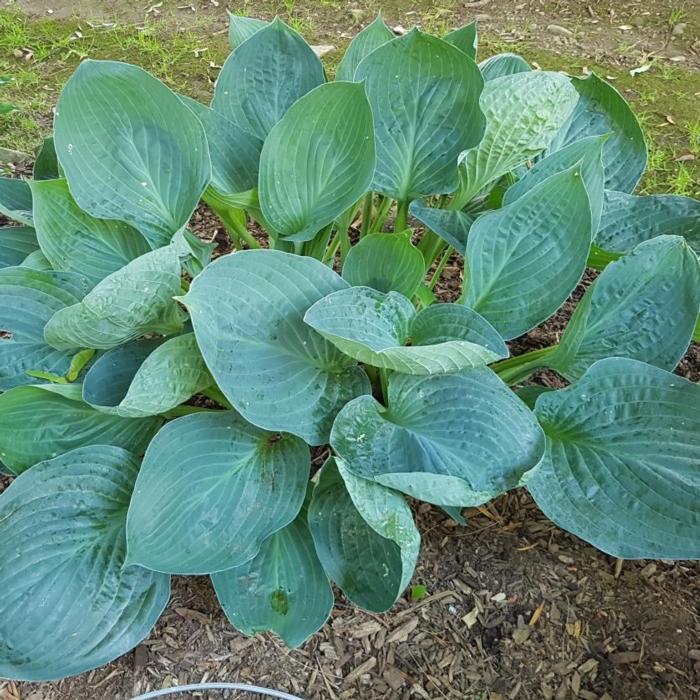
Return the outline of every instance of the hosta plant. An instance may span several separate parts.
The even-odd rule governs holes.
[[[31,179],[0,179],[0,211],[16,223],[0,230],[0,460],[11,483],[0,497],[0,677],[36,680],[59,678],[98,666],[129,650],[150,632],[169,597],[170,575],[209,575],[227,617],[244,635],[272,629],[290,646],[299,645],[325,623],[334,601],[332,582],[354,603],[375,613],[391,608],[411,581],[421,541],[411,510],[416,498],[461,519],[460,511],[524,485],[551,520],[615,557],[700,558],[700,387],[672,373],[692,339],[700,305],[700,203],[686,197],[633,194],[648,161],[642,130],[620,93],[601,79],[532,69],[522,58],[504,53],[477,64],[474,24],[437,38],[416,29],[396,38],[379,18],[353,39],[331,82],[315,52],[286,24],[231,17],[231,50],[208,104],[177,94],[137,66],[86,59],[69,79],[56,105],[53,137],[44,144]],[[508,344],[558,312],[589,266],[601,271],[581,300],[557,344],[510,358]],[[190,232],[188,222],[201,200],[222,220],[234,250],[212,261],[213,245]],[[448,260],[463,264],[462,284],[452,302],[436,296]],[[558,372],[567,387],[553,391],[527,382],[542,367]]]

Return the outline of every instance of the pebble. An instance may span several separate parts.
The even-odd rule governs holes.
[[[679,36],[683,35],[687,26],[687,23],[679,23],[675,25],[674,26],[672,30],[672,35],[675,36]]]
[[[321,58],[335,50],[335,45],[312,45],[311,48],[314,52],[318,58]]]
[[[568,37],[573,37],[573,32],[566,28],[559,25],[553,24],[549,24],[546,29],[549,33],[557,36]]]

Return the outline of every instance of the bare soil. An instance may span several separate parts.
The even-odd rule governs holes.
[[[437,509],[425,504],[414,506],[424,543],[413,583],[425,585],[428,595],[420,601],[401,599],[393,611],[381,616],[358,611],[339,593],[330,623],[299,650],[290,651],[268,634],[249,639],[236,632],[224,618],[207,577],[174,577],[171,602],[150,636],[138,648],[105,667],[58,683],[0,683],[0,700],[126,700],[146,690],[205,680],[245,682],[285,690],[308,700],[382,699],[519,700],[684,700],[700,696],[700,564],[685,562],[615,561],[553,525],[539,511],[525,491],[515,491],[482,508],[465,512],[467,526],[459,526]],[[610,48],[622,33],[643,54],[666,51],[668,55],[685,55],[685,66],[698,66],[697,3],[658,0],[652,6],[639,2],[554,2],[483,1],[447,3],[446,18],[453,26],[480,13],[484,31],[506,42],[525,33],[552,47],[601,63],[624,60],[633,65],[640,55],[621,56]],[[112,1],[17,0],[16,5],[31,14],[67,16],[77,12],[94,19],[143,20],[147,3]],[[208,32],[224,29],[223,5],[211,2],[166,2],[148,14],[184,27],[202,16]],[[315,19],[318,38],[331,38],[357,31],[348,8],[369,8],[370,3],[296,3]],[[594,278],[589,272],[560,313],[511,347],[515,354],[556,341],[585,286]],[[227,237],[212,214],[202,206],[192,221],[200,236],[219,242],[219,253],[228,250]],[[695,381],[700,381],[700,346],[693,345],[677,371]],[[459,284],[459,268],[454,260],[446,269],[439,290],[442,299],[452,299]],[[371,3],[383,7],[390,23],[411,24],[411,10],[396,2]],[[689,9],[689,18],[683,34],[672,36],[666,18],[678,7]],[[249,3],[232,9],[268,17],[274,14],[274,2]],[[554,373],[541,373],[536,380],[554,387],[563,383]],[[422,2],[421,16],[442,12],[438,3]],[[551,23],[572,30],[573,36],[546,29]],[[580,27],[591,29],[583,42]],[[187,697],[223,697],[215,693]]]

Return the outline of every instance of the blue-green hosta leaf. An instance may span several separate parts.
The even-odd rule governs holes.
[[[53,137],[48,137],[44,139],[35,161],[33,169],[33,180],[37,181],[54,179],[62,177],[55,149],[54,141]]]
[[[363,81],[374,114],[377,163],[372,189],[400,200],[412,200],[422,196],[452,192],[457,185],[457,158],[461,152],[476,145],[481,138],[484,127],[484,116],[478,104],[483,82],[475,63],[452,45],[414,29],[406,35],[383,45],[367,56],[357,67],[354,79]]]
[[[37,250],[39,246],[36,238],[36,234],[33,228],[28,226],[0,226],[0,268],[11,267],[20,265],[25,258],[31,253]]]
[[[0,213],[13,220],[28,226],[32,226],[32,196],[30,187],[28,181],[17,178],[10,178],[0,177]]]
[[[579,164],[591,207],[592,233],[597,233],[600,224],[604,198],[604,184],[605,174],[602,157],[604,145],[609,135],[593,136],[580,139],[538,161],[532,169],[526,171],[525,175],[506,191],[503,201],[503,205],[508,205],[552,175]]]
[[[142,452],[162,422],[161,418],[129,419],[107,415],[97,411],[82,401],[82,387],[78,384],[63,385],[40,385],[16,387],[0,395],[0,460],[17,474],[40,461],[59,455],[76,448],[91,445],[109,444],[127,449],[138,455]]]
[[[0,676],[17,680],[40,681],[59,679],[99,667],[129,651],[148,635],[169,600],[170,577],[138,567],[124,567],[126,544],[124,524],[131,491],[139,466],[135,457],[119,447],[100,445],[78,449],[41,463],[18,477],[0,497],[0,583],[3,593],[3,613],[0,617]]]
[[[135,229],[121,221],[96,219],[79,208],[72,196],[65,179],[53,179],[33,182],[31,186],[34,205],[34,224],[39,245],[54,269],[80,273],[94,285],[112,273],[122,268],[132,260],[148,252],[150,248],[145,238]]]
[[[605,185],[606,189],[630,192],[634,190],[644,171],[647,163],[647,150],[642,129],[635,115],[625,100],[614,87],[594,74],[590,74],[587,78],[571,78],[572,83],[579,95],[575,109],[556,137],[551,143],[550,150],[555,151],[586,136],[610,134],[603,148],[603,160],[605,168]]]
[[[307,522],[307,509],[303,508],[294,521],[276,532],[263,542],[257,555],[244,564],[211,576],[217,597],[229,621],[242,633],[249,636],[265,631],[273,631],[291,648],[297,647],[322,627],[328,618],[334,603],[333,591],[317,555]]]
[[[348,469],[357,476],[371,479],[420,499],[439,505],[459,506],[481,504],[517,484],[522,474],[536,465],[543,453],[544,439],[533,415],[506,385],[488,368],[476,368],[462,373],[421,377],[392,373],[388,381],[388,401],[386,409],[370,396],[358,397],[346,405],[337,416],[331,435],[331,444]]]
[[[539,71],[528,71],[489,80],[484,87],[480,103],[486,118],[486,129],[480,142],[460,156],[460,185],[455,198],[454,208],[461,209],[483,188],[545,150],[572,112],[578,100],[578,93],[567,77],[559,73]]]
[[[355,36],[350,43],[336,71],[335,79],[339,81],[353,81],[357,67],[365,57],[384,44],[394,39],[395,35],[386,25],[380,13],[373,22]]]
[[[372,111],[362,85],[348,82],[336,82],[319,86],[299,99],[270,131],[261,152],[258,191],[263,215],[274,231],[283,238],[301,241],[311,240],[319,230],[332,222],[359,199],[367,191],[372,180],[376,160],[374,143]]]
[[[352,287],[331,294],[319,300],[306,312],[304,320],[344,353],[365,364],[415,375],[437,374],[458,371],[487,364],[509,355],[505,344],[491,327],[492,340],[490,349],[478,343],[483,339],[480,333],[473,334],[470,327],[474,321],[480,326],[488,325],[486,321],[462,305],[448,304],[432,305],[418,313],[408,298],[396,292],[383,293],[368,287]],[[430,322],[436,308],[441,322],[434,330]]]
[[[168,423],[156,436],[148,447],[135,487],[127,521],[128,561],[159,571],[184,574],[196,574],[218,572],[243,564],[256,556],[261,544],[273,533],[289,524],[298,515],[303,503],[310,471],[310,451],[299,438],[265,432],[249,424],[232,410],[189,415]]]
[[[27,267],[35,270],[52,271],[53,269],[50,263],[41,250],[39,249],[33,251],[28,255],[24,259],[20,264],[21,267]],[[87,280],[83,278],[87,289],[90,286]]]
[[[588,367],[598,360],[612,356],[625,357],[645,362],[669,370],[673,370],[687,350],[700,309],[700,265],[697,257],[681,237],[661,236],[638,245],[632,253],[608,265],[584,296],[566,328],[556,351],[547,358],[547,364],[572,381],[581,377]]]
[[[277,18],[266,26],[258,30],[229,55],[218,77],[211,106],[218,113],[263,140],[295,101],[325,81],[321,62],[301,36]]]
[[[425,261],[420,251],[412,244],[410,231],[391,234],[385,233],[368,234],[352,247],[344,260],[342,272],[343,278],[353,286],[367,286],[382,292],[395,291],[409,297],[413,295],[425,277]]]
[[[458,48],[475,62],[478,48],[478,32],[477,21],[447,33],[443,36],[443,40]]]
[[[471,228],[467,244],[468,283],[465,303],[489,320],[506,340],[525,333],[553,314],[576,286],[584,271],[592,237],[590,204],[579,165],[549,177],[503,209],[480,216]]]
[[[330,293],[348,287],[347,282],[320,261],[277,251],[252,250],[221,257],[196,278],[183,301],[190,312],[197,341],[205,361],[217,384],[235,408],[249,421],[266,429],[290,432],[315,445],[326,442],[335,415],[348,400],[370,391],[369,379],[353,360],[344,355],[303,321],[304,314],[313,303]]]
[[[161,82],[140,68],[120,62],[84,60],[72,75],[61,93],[55,115],[55,147],[71,191],[79,207],[96,218],[122,220],[137,228],[155,247],[167,244],[173,234],[187,223],[211,177],[211,167],[204,129],[195,115]]]
[[[81,302],[60,310],[50,319],[45,328],[45,338],[50,345],[59,349],[82,348],[109,349],[147,333],[174,334],[182,328],[184,314],[173,299],[181,290],[181,264],[176,246],[170,245],[146,253],[105,278],[94,287]]]
[[[479,63],[479,67],[485,82],[504,76],[530,71],[532,67],[520,56],[513,53],[501,53],[490,57]]]
[[[319,558],[326,572],[353,602],[363,608],[376,612],[383,612],[392,607],[412,577],[420,544],[420,537],[409,508],[401,495],[374,482],[354,476],[331,458],[326,463],[320,473],[309,507],[309,526]]]
[[[36,382],[25,372],[32,370],[51,372],[62,375],[68,370],[72,353],[50,347],[44,339],[44,327],[56,312],[79,302],[90,287],[85,279],[75,274],[50,271],[35,270],[28,267],[10,267],[0,270],[0,349],[0,390]]]
[[[577,383],[565,389],[543,395],[537,401],[536,413],[547,435],[547,450],[542,463],[527,477],[526,484],[542,511],[557,524],[613,556],[624,558],[700,559],[700,421],[700,386],[668,372],[634,360],[619,358],[610,358],[594,363]]]
[[[462,211],[441,209],[427,206],[418,200],[410,204],[410,213],[462,255],[465,251],[469,232],[474,221],[474,217]]]
[[[666,234],[683,236],[696,254],[700,255],[700,201],[689,197],[674,195],[659,195],[637,196],[622,192],[606,191],[601,224],[595,240],[596,244],[605,251],[623,254],[629,252],[638,244],[657,236]]]
[[[206,133],[212,165],[212,176],[210,185],[223,195],[230,195],[247,191],[257,186],[260,154],[263,143],[258,137],[247,131],[212,109],[191,98],[180,95],[185,104],[195,113],[203,125]]]
[[[194,395],[212,385],[213,381],[200,354],[193,332],[164,340],[138,340],[112,349],[100,357],[86,374],[83,385],[83,397],[85,401],[100,411],[132,418],[156,415],[174,408]]]
[[[231,48],[235,49],[259,30],[267,26],[269,23],[263,20],[234,14],[227,10],[229,21],[229,28],[228,37]]]

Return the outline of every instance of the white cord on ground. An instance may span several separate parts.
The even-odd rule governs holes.
[[[132,700],[150,700],[168,695],[191,691],[212,690],[236,690],[263,695],[281,700],[303,700],[302,698],[280,691],[272,690],[250,685],[235,683],[202,683],[200,684],[195,684],[179,686],[152,691],[132,698]]]

